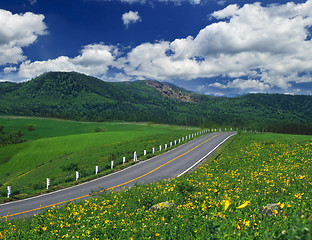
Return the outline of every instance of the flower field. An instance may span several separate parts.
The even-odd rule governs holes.
[[[231,140],[209,160],[190,174],[178,178],[145,185],[137,185],[130,189],[112,193],[105,193],[101,196],[77,203],[70,203],[59,209],[53,209],[29,219],[4,221],[0,221],[0,239],[60,239],[64,238],[73,239],[312,239],[312,168],[311,164],[312,156],[312,137],[308,136],[283,135],[277,134],[239,134]],[[152,205],[163,202],[175,203],[170,205],[162,204],[166,207],[160,209],[150,209]]]

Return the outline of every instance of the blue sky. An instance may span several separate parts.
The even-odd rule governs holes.
[[[312,94],[312,0],[304,1],[266,1],[256,2],[252,1],[214,0],[52,0],[0,0],[0,81],[25,81],[48,71],[75,71],[94,76],[106,81],[128,81],[148,79],[170,82],[178,86],[206,94],[218,96],[233,96],[248,93],[260,92],[265,93]]]

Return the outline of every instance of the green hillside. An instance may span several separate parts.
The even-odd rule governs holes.
[[[27,82],[15,84],[11,83],[0,83],[0,114],[8,115],[36,116],[89,121],[109,121],[114,120],[137,121],[148,121],[159,123],[212,127],[216,125],[230,126],[261,131],[265,130],[275,132],[307,134],[312,134],[312,96],[307,96],[275,94],[249,94],[233,98],[215,97],[194,93],[167,83],[162,83],[155,81],[116,82],[106,82],[96,78],[73,72],[68,73],[60,72],[49,72]]]
[[[0,125],[2,129],[1,139],[2,134],[8,135],[13,130],[22,132],[21,143],[15,144],[2,144],[0,141],[0,202],[7,200],[6,193],[8,185],[13,187],[13,199],[20,199],[42,193],[47,191],[45,184],[46,178],[49,177],[53,183],[49,191],[56,190],[76,184],[75,179],[75,170],[80,172],[80,182],[86,181],[95,178],[95,166],[99,166],[99,172],[97,176],[102,176],[114,171],[133,164],[133,152],[137,151],[139,160],[143,160],[159,154],[159,151],[152,153],[152,147],[156,148],[160,145],[168,144],[174,140],[193,133],[199,130],[198,128],[175,126],[147,124],[132,124],[113,122],[98,123],[96,122],[80,122],[60,120],[29,118],[0,118]],[[112,171],[111,166],[111,161],[115,161],[116,166]],[[126,163],[122,164],[123,157],[126,157]],[[147,156],[143,155],[144,150],[146,150]]]

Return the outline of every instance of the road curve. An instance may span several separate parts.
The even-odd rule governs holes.
[[[229,138],[237,133],[235,132],[216,132],[202,136],[163,154],[141,162],[109,175],[84,183],[68,188],[26,199],[7,203],[0,205],[0,219],[7,219],[32,216],[49,208],[63,205],[68,202],[81,200],[92,197],[95,192],[99,193],[105,191],[111,191],[120,189],[124,187],[130,187],[137,183],[143,184],[173,177],[180,176],[189,171],[206,158]]]

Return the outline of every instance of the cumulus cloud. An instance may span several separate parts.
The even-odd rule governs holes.
[[[265,83],[258,80],[252,80],[236,79],[231,82],[229,82],[226,84],[222,84],[217,82],[212,84],[209,84],[210,87],[215,87],[224,89],[229,88],[239,89],[243,90],[250,89],[256,89],[262,91],[270,89],[270,85]]]
[[[17,68],[15,67],[9,66],[11,67],[7,67],[3,69],[3,72],[6,74],[17,71]]]
[[[225,86],[244,89],[251,88],[266,89],[270,86],[286,89],[291,86],[291,82],[301,82],[303,77],[305,82],[312,81],[311,75],[312,59],[312,41],[308,39],[309,29],[312,25],[312,0],[301,4],[289,3],[282,5],[272,5],[264,7],[259,3],[247,4],[241,7],[234,4],[212,14],[217,22],[207,26],[199,32],[197,36],[190,36],[170,42],[145,43],[138,46],[128,53],[127,59],[123,59],[124,66],[120,65],[127,74],[160,80],[166,80],[174,78],[193,79],[203,77],[207,78],[220,76],[234,78],[234,82]]]
[[[22,48],[28,46],[32,44],[36,41],[38,36],[46,34],[46,26],[44,22],[44,16],[40,14],[36,14],[28,12],[21,14],[13,14],[9,11],[4,10],[0,9],[0,65],[11,63],[15,64],[20,62],[26,59],[26,58],[23,54]]]
[[[122,19],[124,26],[125,24],[127,28],[130,23],[135,23],[139,21],[141,21],[141,17],[139,15],[138,11],[134,12],[133,11],[129,11],[129,12],[123,14],[121,19]]]
[[[36,61],[34,62],[26,61],[21,64],[18,72],[19,76],[26,78],[31,78],[41,74],[45,72],[54,71],[75,71],[97,76],[105,75],[108,69],[108,68],[114,64],[115,57],[118,53],[118,51],[115,47],[102,44],[91,44],[86,46],[82,49],[81,54],[73,58],[70,58],[66,56],[61,56],[55,59],[51,59],[46,61]]]

